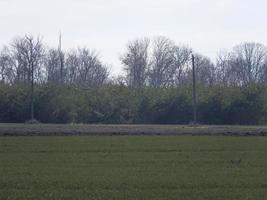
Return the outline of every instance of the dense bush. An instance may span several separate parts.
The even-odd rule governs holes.
[[[107,85],[99,87],[74,87],[50,85],[36,86],[35,93],[35,118],[41,122],[48,123],[131,123],[156,124],[188,124],[192,119],[192,100],[191,87],[187,86],[171,88],[151,88],[147,87],[140,89],[134,89],[120,85]],[[254,85],[253,86],[240,88],[236,87],[198,87],[198,122],[204,124],[267,124],[267,91],[265,86]],[[30,117],[30,103],[29,87],[22,85],[0,85],[0,122],[26,122]]]
[[[26,119],[29,119],[30,115],[30,101],[28,93],[28,89],[27,87],[23,85],[19,86],[13,86],[1,85],[0,90],[0,121],[3,122],[25,122]]]

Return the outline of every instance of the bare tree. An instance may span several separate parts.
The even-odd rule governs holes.
[[[264,45],[256,43],[246,43],[239,45],[234,48],[233,57],[233,67],[236,68],[236,72],[241,76],[243,84],[248,85],[246,84],[258,82],[260,81],[261,74],[263,73],[266,64],[267,49]]]
[[[47,74],[47,80],[49,83],[64,84],[65,82],[66,75],[65,62],[65,54],[62,50],[61,43],[61,33],[59,36],[59,40],[58,49],[49,49],[47,53],[46,52],[45,66]]]
[[[86,48],[78,48],[78,50],[74,50],[67,55],[66,64],[65,62],[65,67],[67,71],[67,79],[69,84],[91,85],[103,85],[107,80],[109,75],[108,70],[108,68],[104,65],[103,65],[95,51],[92,51]]]
[[[235,46],[232,52],[219,55],[217,62],[217,66],[220,70],[219,74],[224,84],[231,85],[241,86],[264,81],[264,73],[266,69],[267,53],[267,49],[264,45],[256,43],[245,43]]]
[[[101,62],[98,56],[95,52],[96,51],[90,51],[89,49],[85,48],[80,48],[78,49],[79,63],[79,69],[78,67],[79,73],[79,80],[80,84],[98,85],[102,85],[106,79],[108,75],[108,73],[107,69]]]
[[[149,81],[151,86],[156,87],[166,87],[172,84],[173,79],[175,72],[175,59],[174,55],[175,47],[174,42],[169,39],[165,37],[159,37],[154,40],[153,45],[153,50],[151,62],[151,66],[149,72]]]
[[[12,69],[13,65],[13,61],[9,51],[8,47],[5,46],[1,51],[0,54],[0,82],[5,83],[12,84],[14,80],[14,70]]]
[[[190,54],[191,56],[192,49],[189,48],[185,46],[175,46],[174,56],[175,58],[175,74],[174,81],[175,85],[181,84],[183,82],[182,78],[189,69],[190,68],[191,70],[191,64],[190,66],[191,59]]]
[[[209,58],[206,57],[199,54],[195,55],[195,63],[196,67],[197,79],[198,83],[203,84],[201,85],[212,86],[216,84],[217,84],[216,71],[216,69],[214,65]]]
[[[266,63],[264,67],[263,71],[261,75],[261,82],[267,85],[267,59],[266,62],[264,63]]]
[[[149,77],[150,85],[154,87],[164,87],[173,86],[179,84],[181,76],[184,71],[187,62],[189,61],[190,49],[186,47],[182,46],[178,46],[171,40],[165,37],[160,36],[155,39],[153,44],[153,50],[150,68]]]
[[[215,65],[213,64],[209,58],[204,56],[200,54],[194,54],[194,59],[196,78],[196,82],[199,84],[207,86],[212,86],[218,83],[217,78],[217,73]],[[187,62],[180,77],[180,84],[191,84],[192,82],[192,73],[193,75],[192,68],[192,60],[188,61]]]
[[[145,38],[141,39],[137,39],[128,43],[126,53],[120,58],[126,72],[128,85],[132,87],[141,87],[145,85],[146,83],[146,79],[149,63],[149,39]]]
[[[35,38],[31,36],[26,35],[25,37],[15,39],[13,43],[12,42],[11,47],[13,54],[12,58],[13,57],[15,65],[16,71],[16,80],[20,82],[21,80],[25,83],[29,83],[31,86],[31,119],[34,119],[34,83],[37,82],[42,82],[43,80],[44,72],[42,67],[42,63],[44,54],[44,48],[41,40],[40,37]]]
[[[4,55],[3,50],[0,55],[0,77],[1,75],[0,79],[0,83],[5,83],[6,76],[5,72],[7,67],[6,61],[7,62],[6,56]]]
[[[78,79],[78,73],[79,59],[77,53],[78,52],[73,50],[69,52],[68,53],[66,56],[66,63],[65,61],[66,69],[66,84],[70,85],[75,84],[77,83]]]
[[[60,65],[60,61],[58,53],[58,50],[54,49],[49,49],[45,57],[45,64],[47,80],[48,83],[60,83],[61,77]]]
[[[15,39],[11,45],[11,52],[13,61],[15,65],[16,71],[16,76],[17,81],[28,82],[26,83],[35,82],[40,82],[43,80],[44,72],[43,68],[42,68],[44,52],[44,47],[43,45],[40,37],[35,38],[31,36],[26,35],[25,37],[17,38]]]
[[[230,65],[230,54],[226,52],[220,52],[217,57],[216,62],[216,77],[219,85],[226,86],[231,85],[232,80],[231,82],[232,77],[229,69],[231,68]]]

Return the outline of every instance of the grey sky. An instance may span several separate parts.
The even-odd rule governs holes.
[[[7,44],[16,36],[28,33],[35,35],[41,34],[44,38],[44,42],[50,46],[57,46],[59,30],[63,36],[63,48],[67,49],[79,46],[86,46],[99,51],[103,61],[113,65],[112,70],[114,74],[118,73],[122,68],[118,58],[120,53],[124,51],[126,43],[131,39],[138,37],[163,35],[169,37],[179,44],[187,44],[199,52],[214,59],[217,53],[221,50],[226,50],[231,48],[236,44],[246,41],[253,41],[262,43],[267,45],[267,28],[266,24],[267,14],[267,0],[41,0],[0,0],[0,25],[1,29],[0,40],[0,45]]]

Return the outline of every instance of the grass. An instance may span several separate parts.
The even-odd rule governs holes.
[[[76,137],[0,137],[0,200],[13,199],[58,199],[126,200],[142,199],[191,200],[259,200],[267,199],[267,137],[237,137],[183,136],[179,137],[171,136],[157,136],[153,137],[143,136],[116,136],[112,137],[104,136]]]

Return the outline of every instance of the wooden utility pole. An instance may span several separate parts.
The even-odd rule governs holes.
[[[33,122],[34,118],[34,64],[32,60],[31,62],[31,119]]]
[[[195,57],[193,53],[192,55],[192,65],[193,81],[193,124],[196,125],[197,123],[197,101],[196,97],[197,99],[196,94],[196,76],[195,61]]]

